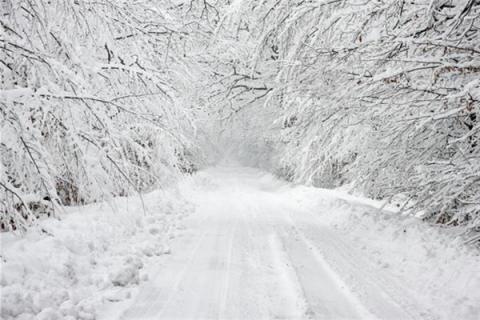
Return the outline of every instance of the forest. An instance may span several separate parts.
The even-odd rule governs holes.
[[[75,206],[120,196],[139,194],[166,185],[212,161],[227,150],[250,165],[264,168],[287,180],[328,188],[349,184],[372,199],[400,199],[402,210],[415,214],[420,212],[425,220],[451,226],[464,226],[466,231],[475,233],[480,226],[480,126],[478,118],[480,93],[480,4],[474,0],[421,0],[231,1],[156,1],[4,0],[1,6],[1,109],[2,135],[1,224],[3,230],[24,229],[41,214],[54,214],[64,206]]]

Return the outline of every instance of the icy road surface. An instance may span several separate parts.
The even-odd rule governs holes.
[[[326,225],[318,215],[302,208],[290,192],[294,187],[284,184],[257,170],[245,168],[217,168],[203,172],[204,186],[195,192],[192,201],[198,209],[185,220],[184,229],[171,243],[171,254],[164,257],[161,264],[156,266],[150,279],[140,285],[138,293],[121,314],[120,319],[421,319],[428,318],[408,295],[400,282],[390,278],[382,268],[365,259],[355,244],[344,239],[330,227]]]

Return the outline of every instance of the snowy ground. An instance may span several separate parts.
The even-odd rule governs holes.
[[[445,231],[388,211],[378,212],[378,203],[350,196],[346,193],[289,185],[255,169],[238,167],[219,167],[200,172],[180,186],[184,200],[174,191],[151,194],[145,197],[147,215],[141,214],[139,199],[115,201],[115,208],[91,206],[61,216],[63,221],[47,220],[40,225],[46,232],[30,231],[24,239],[8,234],[2,234],[2,317],[7,319],[24,313],[24,319],[39,313],[42,319],[66,318],[101,319],[214,319],[273,319],[480,319],[480,257],[477,251],[464,246]]]
[[[143,266],[148,263],[156,263],[160,256],[171,253],[168,244],[175,235],[180,221],[192,211],[192,205],[185,201],[180,190],[173,189],[162,192],[158,191],[144,196],[143,202],[138,198],[120,198],[108,203],[94,204],[78,208],[70,208],[60,215],[60,220],[51,218],[40,221],[38,226],[31,229],[23,236],[6,233],[0,233],[1,247],[1,319],[96,319],[98,307],[105,303],[127,299],[131,294],[131,289],[143,281],[148,281],[148,275],[143,270]]]

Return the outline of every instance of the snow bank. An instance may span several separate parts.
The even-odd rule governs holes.
[[[428,307],[435,319],[480,319],[480,253],[477,248],[464,244],[464,239],[460,236],[464,230],[451,227],[446,228],[436,225],[430,225],[410,215],[400,215],[393,206],[385,206],[384,210],[378,210],[384,206],[381,202],[351,195],[342,191],[300,187],[288,191],[290,199],[295,199],[297,205],[316,214],[322,222],[334,228],[341,236],[351,240],[356,246],[361,255],[367,259],[377,270],[383,270],[395,279],[400,279],[402,287],[407,290],[410,296],[415,297],[419,304]]]
[[[192,211],[192,206],[177,189],[165,191],[157,191],[144,196],[143,202],[137,197],[116,199],[109,203],[102,203],[67,209],[58,219],[46,218],[22,236],[9,233],[0,234],[1,246],[1,318],[6,320],[11,319],[95,319],[98,307],[107,301],[117,301],[129,298],[134,287],[147,277],[142,273],[144,264],[164,254],[169,253],[168,240],[175,236],[176,231],[182,217]]]

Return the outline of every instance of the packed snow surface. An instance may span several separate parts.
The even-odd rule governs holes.
[[[61,222],[52,219],[41,221],[46,233],[30,232],[22,238],[2,234],[2,314],[3,318],[76,319],[391,319],[480,319],[480,257],[475,249],[464,246],[459,239],[438,228],[425,224],[412,217],[403,217],[391,208],[379,210],[381,203],[352,196],[344,192],[290,185],[256,169],[231,166],[224,166],[201,171],[181,184],[178,192],[153,193],[144,198],[147,214],[91,205],[66,215]],[[89,227],[82,224],[85,216],[98,223]],[[140,202],[132,200],[131,209],[140,210]],[[111,225],[112,212],[119,212]],[[127,204],[125,199],[115,205]]]

